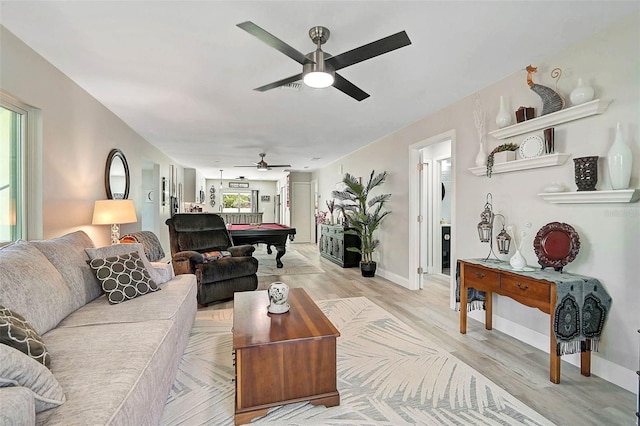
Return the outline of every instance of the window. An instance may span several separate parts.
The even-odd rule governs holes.
[[[232,213],[236,212],[243,213],[248,213],[252,212],[251,193],[247,192],[226,192],[222,194],[222,200],[223,212],[228,213]]]
[[[39,126],[40,115],[37,110],[21,103],[4,92],[0,92],[0,246],[19,239],[36,238],[42,238],[42,220],[40,210],[36,207],[41,205],[41,188],[36,183],[41,171],[37,161],[42,156],[36,152],[40,144],[36,143]]]

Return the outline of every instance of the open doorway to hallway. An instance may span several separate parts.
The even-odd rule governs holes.
[[[455,257],[455,241],[453,237],[455,233],[455,162],[452,155],[455,145],[455,131],[450,131],[424,140],[410,147],[411,170],[409,179],[410,193],[409,207],[410,211],[409,236],[410,269],[409,280],[410,289],[419,289],[435,281],[446,282],[455,290],[453,285],[455,272],[453,265]]]

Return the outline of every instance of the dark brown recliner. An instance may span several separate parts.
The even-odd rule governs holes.
[[[245,245],[233,246],[233,241],[222,218],[218,214],[204,213],[200,214],[177,214],[166,220],[169,230],[172,259],[175,274],[196,274],[198,285],[197,301],[201,306],[217,301],[233,298],[234,292],[257,290],[258,282],[256,273],[258,268],[258,260],[251,255],[256,248],[251,245]],[[232,256],[206,262],[203,254],[211,251],[229,251]]]

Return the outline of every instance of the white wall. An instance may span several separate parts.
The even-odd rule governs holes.
[[[575,191],[573,164],[571,160],[562,166],[495,175],[491,179],[473,176],[467,169],[473,167],[478,144],[473,118],[474,99],[471,95],[393,134],[376,141],[315,173],[321,193],[320,210],[327,210],[324,204],[343,171],[365,177],[372,169],[389,171],[389,178],[382,190],[393,194],[388,206],[393,212],[383,224],[380,231],[381,247],[377,254],[380,267],[391,276],[408,277],[408,167],[408,146],[454,128],[457,142],[453,157],[455,165],[456,232],[455,237],[459,258],[480,257],[486,255],[487,245],[478,241],[476,227],[488,191],[492,193],[494,210],[505,215],[510,222],[521,228],[527,223],[532,224],[522,252],[532,266],[538,262],[531,244],[537,230],[549,222],[558,221],[571,224],[580,235],[581,249],[575,261],[566,267],[566,271],[599,278],[613,298],[613,305],[605,327],[600,349],[593,357],[592,372],[629,390],[637,389],[638,341],[636,330],[640,328],[640,296],[638,250],[640,246],[640,208],[638,204],[548,204],[536,195],[546,185],[554,181],[563,183]],[[534,82],[554,87],[549,71],[558,66],[563,69],[558,89],[567,98],[580,76],[595,88],[597,98],[614,100],[604,114],[556,126],[556,152],[570,152],[573,158],[588,155],[605,156],[613,140],[616,122],[621,121],[627,143],[631,146],[635,160],[631,183],[634,188],[640,188],[640,88],[639,84],[640,14],[636,15],[547,59],[532,58],[538,68]],[[506,298],[497,297],[494,303],[494,327],[548,350],[549,318],[539,311],[522,306]],[[489,116],[488,130],[494,130],[500,95],[504,95],[513,111],[523,104],[541,110],[541,100],[526,86],[526,63],[510,76],[478,92]],[[601,160],[598,189],[610,188],[606,168]],[[488,137],[488,151],[503,142]],[[508,141],[520,142],[524,135]]]
[[[0,26],[0,87],[14,97],[42,111],[43,180],[39,183],[43,190],[42,204],[43,238],[51,238],[80,229],[88,233],[97,245],[109,244],[110,231],[108,226],[91,226],[94,200],[106,198],[104,183],[104,168],[109,151],[113,148],[120,148],[126,156],[130,170],[131,182],[129,198],[135,202],[138,218],[142,218],[142,206],[144,194],[142,183],[142,172],[143,160],[160,164],[161,175],[169,177],[169,158],[144,140],[125,123],[57,69],[3,27]],[[164,247],[168,250],[168,230],[164,222],[169,214],[168,205],[159,211],[161,223],[159,236]],[[121,233],[139,230],[141,223],[122,225]]]

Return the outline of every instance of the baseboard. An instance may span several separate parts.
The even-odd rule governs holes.
[[[613,363],[598,356],[597,352],[592,352],[591,373],[632,393],[637,392],[637,376],[636,372]],[[530,329],[494,314],[493,317],[493,329],[498,330],[512,337],[530,345],[548,354],[549,352],[549,336]],[[580,366],[580,354],[564,355],[562,360],[578,367]],[[485,315],[485,311],[473,311],[468,313],[468,316],[484,324]]]
[[[398,275],[390,272],[378,267],[375,274],[405,288],[412,290],[409,286],[409,281],[408,279]]]

